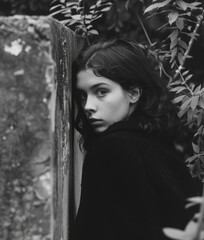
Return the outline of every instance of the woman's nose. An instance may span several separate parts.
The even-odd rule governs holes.
[[[86,100],[85,107],[84,105],[84,110],[89,113],[97,111],[96,110],[96,103],[93,98],[94,97],[88,96]]]

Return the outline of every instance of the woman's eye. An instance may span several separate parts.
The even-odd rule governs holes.
[[[97,94],[100,98],[101,97],[105,96],[108,91],[105,89],[99,89],[97,90]]]

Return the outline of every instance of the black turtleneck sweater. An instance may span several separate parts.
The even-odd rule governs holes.
[[[160,240],[167,239],[161,230],[165,227],[170,227],[183,229],[194,213],[184,208],[188,197],[197,195],[193,181],[180,155],[175,149],[172,143],[158,134],[149,134],[138,130],[132,122],[121,122],[113,125],[97,137],[85,158],[82,175],[82,184],[81,199],[79,208],[74,227],[73,235],[71,240]]]

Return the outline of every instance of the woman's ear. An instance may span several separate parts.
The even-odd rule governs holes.
[[[129,90],[130,102],[132,103],[136,103],[139,99],[141,95],[141,91],[138,87],[134,87]]]

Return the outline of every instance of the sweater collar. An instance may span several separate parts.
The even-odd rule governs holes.
[[[113,132],[122,131],[133,131],[144,132],[143,130],[139,129],[138,128],[138,127],[134,120],[130,120],[126,121],[122,121],[115,123],[110,126],[104,131],[100,133],[97,133],[97,135],[98,137],[103,136],[109,134]]]
[[[126,121],[122,121],[115,123],[110,126],[104,131],[100,133],[97,133],[96,137],[99,138],[102,136],[104,136],[114,132],[124,131],[125,132],[136,132],[139,134],[148,135],[150,138],[150,136],[155,137],[159,137],[166,141],[169,141],[170,139],[167,135],[158,130],[149,130],[141,129],[138,125],[136,119],[132,118]]]

